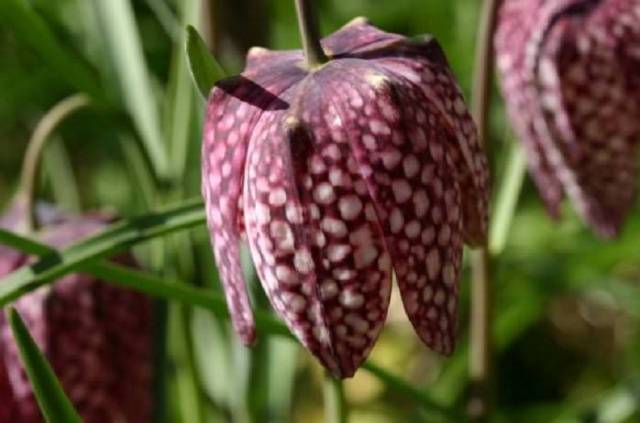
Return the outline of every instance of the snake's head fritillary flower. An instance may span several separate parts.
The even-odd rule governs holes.
[[[301,51],[271,51],[255,48],[249,51],[246,70],[239,76],[221,82],[212,90],[207,107],[203,147],[203,190],[214,251],[236,331],[247,344],[254,342],[254,324],[239,259],[239,241],[245,233],[260,280],[273,307],[303,344],[336,376],[349,378],[368,355],[384,323],[390,299],[392,273],[395,273],[406,311],[419,337],[434,350],[449,355],[455,343],[457,297],[463,240],[476,245],[484,241],[487,218],[487,164],[466,106],[440,47],[432,38],[411,39],[379,30],[360,17],[321,41],[330,61],[309,71]]]
[[[558,217],[561,200],[566,195],[571,199],[580,214],[600,236],[611,237],[618,233],[634,200],[637,143],[640,139],[640,10],[640,0],[506,0],[501,10],[496,38],[497,59],[503,91],[514,127],[526,150],[530,171],[551,214]]]
[[[109,285],[89,275],[71,274],[49,285],[23,296],[15,302],[15,306],[24,319],[32,335],[49,360],[64,389],[85,422],[151,422],[151,406],[152,384],[151,303],[148,298],[132,291]],[[43,421],[20,360],[17,347],[3,313],[0,318],[0,423],[22,422],[27,423]],[[68,216],[57,213],[52,214],[40,207],[39,222],[47,224],[38,233],[38,240],[55,248],[60,249],[103,228],[110,219],[102,215]],[[0,245],[0,278],[33,259]],[[20,215],[11,210],[0,221],[0,227],[11,230],[21,227]],[[124,255],[114,260],[124,265],[135,266],[134,258]]]

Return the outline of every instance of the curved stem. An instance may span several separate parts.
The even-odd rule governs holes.
[[[304,52],[308,67],[312,69],[321,65],[329,60],[322,47],[320,41],[320,35],[314,8],[312,7],[313,0],[295,0],[298,23]]]
[[[483,248],[473,252],[472,263],[471,319],[470,328],[470,367],[471,395],[468,406],[470,421],[477,422],[489,421],[492,392],[491,369],[492,337],[491,327],[492,313],[490,258],[486,244]],[[500,0],[484,0],[483,8],[476,49],[476,55],[473,90],[473,98],[472,111],[478,128],[480,140],[486,148],[489,132],[489,117],[494,59],[494,52],[492,46]]]
[[[41,119],[33,133],[27,147],[21,173],[19,190],[16,201],[20,201],[26,213],[26,230],[29,232],[36,228],[34,204],[36,182],[39,172],[41,158],[43,149],[52,132],[56,129],[63,120],[79,109],[87,106],[90,102],[89,97],[84,94],[75,94],[61,101],[48,111],[45,116]]]
[[[323,389],[325,404],[325,423],[347,423],[347,408],[344,395],[344,389],[342,380],[335,378],[326,371]]]

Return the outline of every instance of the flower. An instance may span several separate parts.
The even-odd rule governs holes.
[[[368,355],[384,323],[390,298],[392,271],[396,275],[405,309],[420,339],[437,351],[448,355],[454,347],[459,276],[463,239],[477,245],[484,241],[487,219],[487,163],[458,86],[436,41],[427,36],[415,41],[379,30],[360,17],[321,41],[330,61],[309,71],[301,51],[277,52],[255,47],[249,51],[246,70],[239,76],[219,82],[209,97],[203,134],[203,192],[216,260],[236,331],[247,345],[255,340],[254,322],[240,264],[239,241],[245,233],[257,273],[273,307],[304,345],[336,376],[349,378]]]
[[[151,318],[151,303],[149,299],[135,292],[106,284],[89,275],[70,274],[50,285],[23,296],[15,302],[15,306],[24,319],[32,335],[49,360],[67,395],[85,421],[98,422],[129,421],[151,422],[152,369]],[[43,421],[25,372],[20,362],[18,351],[7,321],[2,314],[0,324],[0,423],[21,422],[26,423]],[[49,213],[46,224],[38,235],[39,240],[57,249],[62,248],[104,227],[108,219],[99,215],[69,216]],[[29,262],[30,258],[6,247],[0,247],[0,277]],[[11,210],[0,222],[0,226],[10,230],[21,224]],[[125,255],[114,260],[130,266],[136,265],[132,257]]]
[[[580,214],[600,236],[611,237],[618,233],[634,199],[637,144],[640,139],[640,36],[640,2],[636,0],[506,0],[501,10],[495,42],[502,89],[513,125],[526,150],[531,173],[551,215],[558,218],[560,204],[565,194],[571,199]]]

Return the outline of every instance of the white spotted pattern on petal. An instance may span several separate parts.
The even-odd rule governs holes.
[[[362,168],[372,168],[371,174],[365,178],[376,207],[376,213],[386,237],[386,246],[389,251],[407,313],[421,339],[435,350],[449,354],[455,344],[457,288],[458,275],[461,264],[462,242],[462,220],[460,194],[457,181],[452,175],[451,159],[446,156],[445,143],[452,141],[441,127],[439,111],[421,100],[422,94],[416,86],[399,78],[393,78],[391,73],[386,79],[388,85],[373,88],[367,84],[358,85],[360,95],[371,108],[370,115],[379,116],[384,108],[402,111],[384,119],[390,130],[387,134],[376,134],[376,149],[369,148],[365,141],[372,128],[359,125],[358,111],[347,107],[340,110],[350,133],[355,156]],[[412,137],[418,109],[425,119],[436,119],[433,126],[422,126],[427,144],[423,145]],[[344,81],[331,84],[335,99],[345,92]],[[435,236],[427,237],[420,236],[426,232],[440,233],[446,227],[440,244]],[[424,300],[424,289],[440,293],[433,299]],[[389,166],[390,155],[399,157],[397,166]],[[435,145],[441,148],[431,148],[435,153],[425,153],[424,149]],[[428,179],[421,181],[426,171]],[[340,104],[348,104],[344,99]]]
[[[243,74],[251,96],[232,96],[242,104],[264,103],[258,114],[251,116],[252,107],[239,113],[219,102],[209,109],[209,121],[215,121],[216,143],[205,135],[203,190],[218,263],[234,322],[242,335],[245,326],[253,328],[239,264],[237,242],[244,227],[258,275],[272,305],[298,339],[336,376],[350,377],[369,354],[385,320],[390,297],[392,265],[397,277],[405,308],[421,339],[437,351],[451,353],[455,340],[457,294],[463,237],[475,244],[483,241],[486,229],[488,193],[488,168],[459,89],[435,41],[410,41],[400,35],[385,33],[358,18],[321,42],[334,59],[308,74],[299,65],[300,51],[284,53],[252,48],[248,57],[248,68]],[[277,107],[263,107],[268,95],[276,96]]]
[[[329,129],[335,113],[329,103],[324,114],[316,113],[322,102],[322,94],[315,90],[313,95],[304,96],[314,100],[308,103],[305,99],[296,99],[297,113],[292,119],[289,111],[275,111],[265,114],[257,125],[250,147],[245,192],[246,226],[252,254],[258,273],[272,304],[298,338],[334,373],[342,377],[351,376],[366,357],[382,327],[389,301],[391,278],[390,262],[382,265],[378,263],[384,253],[383,237],[376,222],[368,220],[364,211],[371,201],[365,189],[364,195],[356,192],[355,187],[361,179],[357,168],[350,172],[347,162],[350,155],[349,145],[335,142],[335,133],[343,130],[335,127],[333,135]],[[293,248],[282,248],[271,230],[272,222],[284,222],[287,228],[284,232],[293,234]],[[269,193],[282,189],[287,195],[283,205],[269,203]],[[291,221],[287,216],[286,207],[294,207],[303,211],[300,222]],[[260,221],[256,212],[262,207],[269,207],[270,222]],[[293,89],[282,98],[299,98]],[[265,183],[269,188],[265,193],[258,188]],[[293,274],[297,275],[297,284],[290,283]],[[288,121],[293,125],[281,124]]]
[[[256,121],[264,109],[278,101],[274,95],[287,87],[300,77],[301,72],[294,72],[286,77],[277,78],[272,74],[259,81],[272,89],[269,91],[253,92],[253,85],[247,80],[239,78],[224,81],[213,89],[207,107],[207,114],[203,131],[202,162],[202,193],[205,200],[208,226],[212,236],[212,244],[235,330],[246,344],[252,344],[255,339],[254,322],[240,262],[239,244],[243,223],[242,209],[238,207],[241,203],[243,180],[248,142]],[[271,222],[270,205],[257,210],[256,215],[264,222]],[[279,236],[277,241],[287,245],[291,242],[283,227],[273,227]],[[268,194],[272,203],[279,205],[282,201],[281,192],[275,191]]]

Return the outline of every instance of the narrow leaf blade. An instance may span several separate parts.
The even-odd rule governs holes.
[[[0,306],[4,305],[26,293],[30,292],[48,282],[72,272],[84,264],[103,257],[137,243],[169,233],[203,224],[205,220],[202,202],[200,200],[193,202],[186,202],[160,212],[152,213],[116,223],[99,233],[75,244],[62,251],[46,255],[33,264],[21,267],[4,278],[0,282]]]
[[[187,31],[186,52],[190,70],[194,82],[202,96],[206,99],[215,83],[219,80],[225,77],[225,72],[209,51],[204,41],[193,26],[187,25]]]
[[[131,3],[127,0],[98,0],[93,2],[97,9],[97,16],[105,35],[106,43],[114,65],[120,85],[125,105],[133,121],[146,149],[156,174],[162,178],[167,178],[169,171],[168,159],[161,129],[159,113],[153,92],[151,80],[144,56],[138,29]]]
[[[30,381],[37,401],[43,414],[48,422],[83,422],[75,410],[48,362],[34,341],[18,312],[12,306],[8,313],[8,318],[14,338],[18,346],[21,359]]]
[[[208,310],[220,319],[229,320],[225,299],[219,294],[191,287],[182,283],[117,265],[101,263],[84,263],[77,269],[91,274],[108,283],[131,288],[156,297],[175,301]],[[364,369],[398,392],[413,400],[427,411],[432,411],[440,415],[449,416],[451,421],[456,421],[456,411],[443,406],[433,400],[424,392],[408,383],[399,377],[388,372],[370,361],[362,365]],[[0,229],[0,244],[15,248],[27,253],[42,256],[50,256],[53,251],[50,247],[4,230]],[[255,314],[257,328],[261,333],[280,336],[293,341],[296,340],[284,324],[276,319],[268,312],[256,309]]]

